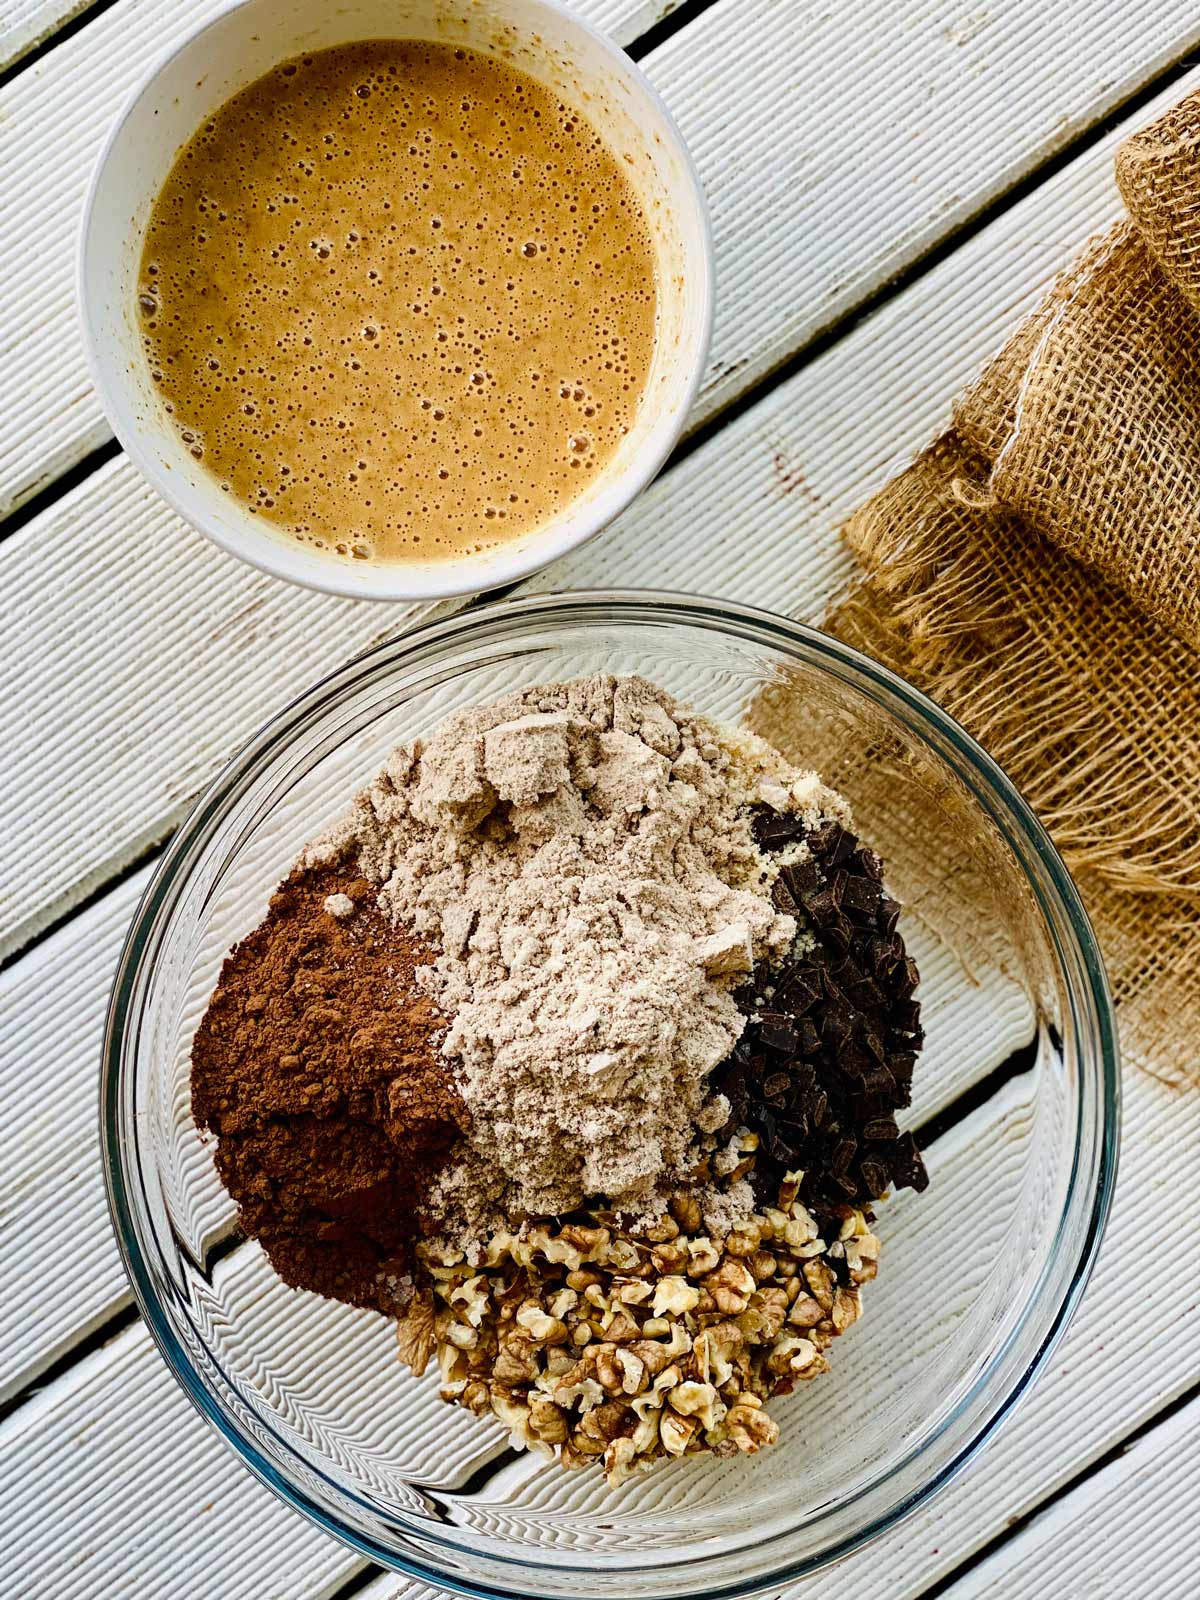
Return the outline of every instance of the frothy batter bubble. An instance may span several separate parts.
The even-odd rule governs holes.
[[[501,544],[551,518],[601,472],[634,419],[653,357],[657,301],[653,247],[641,205],[618,159],[583,116],[511,66],[468,50],[421,42],[375,41],[313,53],[274,70],[227,103],[185,146],[152,210],[136,297],[150,370],[183,441],[227,489],[259,517],[336,558],[385,561],[448,556]]]

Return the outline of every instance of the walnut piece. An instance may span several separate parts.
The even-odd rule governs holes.
[[[396,1323],[399,1357],[418,1376],[424,1373],[436,1342],[434,1297],[431,1293],[423,1292],[412,1297],[404,1317]]]
[[[669,1211],[639,1230],[623,1230],[608,1213],[593,1222],[546,1223],[492,1236],[473,1264],[423,1244],[417,1253],[433,1287],[415,1295],[398,1330],[400,1357],[420,1373],[437,1350],[441,1398],[503,1423],[514,1446],[556,1456],[565,1468],[598,1463],[611,1483],[620,1481],[662,1459],[705,1452],[727,1457],[772,1445],[780,1430],[763,1403],[829,1370],[824,1351],[860,1314],[860,1285],[874,1278],[880,1245],[863,1213],[847,1207],[835,1240],[822,1240],[812,1217],[797,1200],[798,1176],[791,1173],[780,1188],[779,1205],[740,1222],[722,1237],[703,1232],[700,1206],[686,1193],[673,1197]]]

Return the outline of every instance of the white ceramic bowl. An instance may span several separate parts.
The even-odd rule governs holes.
[[[120,116],[101,153],[85,207],[80,256],[80,300],[90,372],[115,433],[140,470],[171,506],[219,546],[266,571],[310,587],[361,598],[424,599],[473,592],[518,580],[589,539],[614,519],[653,478],[677,440],[696,393],[708,349],[713,303],[712,249],[704,200],[693,165],[667,109],[636,65],[610,41],[550,0],[343,0],[242,0],[192,34],[149,74]],[[190,454],[170,424],[145,359],[134,301],[148,214],[180,148],[211,113],[273,66],[302,52],[358,40],[384,37],[444,40],[505,58],[581,109],[627,163],[653,231],[658,274],[659,323],[653,367],[635,422],[605,471],[559,517],[483,555],[402,564],[344,563],[287,537],[245,511]]]

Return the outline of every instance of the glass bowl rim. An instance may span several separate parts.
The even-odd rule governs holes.
[[[430,650],[453,648],[467,638],[518,640],[524,627],[566,622],[683,624],[760,642],[841,679],[907,709],[924,735],[937,733],[962,764],[958,777],[972,777],[971,791],[1012,847],[1014,834],[1043,868],[1055,906],[1049,906],[1041,885],[1025,874],[1040,911],[1059,910],[1083,978],[1081,998],[1092,1023],[1099,1076],[1090,1196],[1084,1195],[1075,1262],[1055,1304],[1041,1306],[1080,1182],[1085,1094],[1077,1096],[1072,1167],[1052,1249],[1014,1326],[940,1425],[858,1494],[879,1489],[965,1418],[1038,1310],[1049,1314],[1039,1343],[1015,1378],[1007,1379],[949,1458],[913,1491],[816,1551],[753,1579],[752,1587],[725,1582],[689,1592],[689,1600],[730,1600],[803,1578],[872,1541],[915,1512],[965,1468],[1007,1420],[1064,1333],[1090,1276],[1110,1209],[1117,1169],[1121,1099],[1117,1031],[1103,960],[1079,892],[1050,837],[1011,781],[964,728],[924,693],[876,661],[822,631],[760,608],[681,592],[623,589],[578,591],[490,601],[406,628],[328,673],[268,720],[232,757],[198,797],[168,845],[136,909],[119,958],[108,1007],[101,1065],[100,1124],[102,1163],[111,1222],[139,1310],[168,1367],[188,1398],[249,1470],[288,1505],[359,1554],[391,1570],[478,1600],[523,1600],[528,1591],[469,1580],[381,1544],[319,1504],[251,1439],[200,1375],[167,1317],[142,1250],[125,1171],[121,1082],[131,1020],[140,1015],[148,954],[152,968],[162,933],[193,865],[243,791],[300,730],[344,696]],[[567,1576],[589,1569],[488,1552],[484,1559],[519,1574],[543,1569]],[[666,1582],[687,1560],[621,1569],[630,1583]],[[329,1480],[336,1493],[379,1515],[371,1501]],[[644,1600],[671,1600],[678,1591],[643,1589]],[[469,1563],[480,1554],[443,1539]],[[419,1536],[432,1544],[440,1540],[423,1527]]]

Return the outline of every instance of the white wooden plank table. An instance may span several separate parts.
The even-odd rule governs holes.
[[[134,1314],[104,1214],[95,1127],[99,1034],[116,951],[156,850],[234,745],[313,678],[424,613],[309,595],[237,566],[171,516],[117,451],[86,381],[72,307],[73,246],[86,172],[119,101],[155,56],[223,0],[0,0],[0,813],[0,1593],[59,1599],[132,1593],[192,1600],[438,1597],[367,1565],[287,1511],[245,1473],[188,1408]],[[720,299],[713,353],[689,437],[664,475],[608,534],[523,587],[685,586],[816,618],[848,571],[838,523],[944,421],[952,397],[1063,262],[1117,210],[1110,163],[1116,140],[1199,83],[1200,16],[1182,0],[880,0],[872,6],[777,0],[575,0],[640,57],[675,111],[698,160],[714,214]],[[1096,1277],[1054,1362],[985,1457],[917,1516],[837,1571],[788,1594],[970,1599],[1000,1590],[1135,1599],[1200,1592],[1200,1231],[1200,1101],[1129,1064],[1122,1178]],[[928,1067],[921,1111],[942,1110],[1019,1042],[1021,1022],[996,984],[969,1059]],[[990,1101],[950,1129],[944,1160],[1003,1108]],[[952,981],[932,950],[926,981]]]

